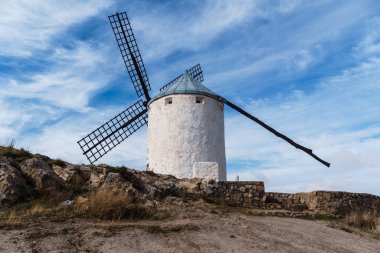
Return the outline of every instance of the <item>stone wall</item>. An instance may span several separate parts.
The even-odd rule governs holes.
[[[362,193],[337,192],[329,191],[313,191],[315,192],[290,194],[284,193],[275,193],[271,192],[265,193],[264,200],[266,208],[275,209],[282,209],[302,211],[305,210],[310,210],[323,215],[330,215],[343,216],[351,212],[359,211],[360,212],[371,212],[380,214],[380,196]]]
[[[209,182],[201,184],[201,189],[205,192],[206,198],[219,201],[225,203],[229,205],[260,208],[264,207],[264,194],[265,196],[264,182],[256,181],[242,181],[238,182],[228,181],[222,181],[218,182]]]

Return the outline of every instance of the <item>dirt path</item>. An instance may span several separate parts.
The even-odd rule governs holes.
[[[202,217],[191,219],[187,218],[183,219],[178,218],[170,220],[157,221],[121,222],[114,223],[110,222],[92,222],[81,220],[60,220],[52,221],[36,220],[24,228],[11,230],[0,230],[0,252],[346,252],[369,252],[373,253],[380,252],[380,240],[365,236],[347,232],[329,227],[327,222],[275,217],[264,217],[233,213],[228,214],[206,214]]]

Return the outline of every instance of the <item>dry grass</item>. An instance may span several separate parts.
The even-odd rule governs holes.
[[[23,158],[23,159],[27,158],[31,158],[32,156],[32,154],[27,150],[23,148],[19,149],[16,149],[11,146],[7,146],[7,147],[0,146],[0,155],[3,155],[7,157],[14,158]]]
[[[132,203],[127,193],[116,189],[100,189],[89,194],[88,199],[85,203],[68,206],[59,205],[63,200],[63,196],[51,194],[35,201],[14,206],[13,208],[6,210],[0,212],[0,227],[7,228],[15,228],[22,224],[28,220],[40,217],[47,218],[70,218],[74,217],[91,218],[96,218],[104,220],[138,219],[140,219],[151,217],[154,214],[152,210],[143,206],[141,203]]]
[[[9,209],[0,212],[0,227],[5,228],[19,228],[24,227],[26,222],[31,219],[39,217],[53,217],[68,218],[73,216],[74,207],[70,206],[64,206],[56,204],[52,199],[43,198],[32,202],[19,204]]]
[[[352,212],[352,213],[348,215],[345,217],[345,221],[348,225],[356,227],[361,229],[366,230],[371,232],[380,233],[380,217],[377,215],[373,213],[369,212]]]
[[[110,188],[108,189],[100,189],[94,192],[89,195],[88,202],[79,209],[81,211],[90,217],[108,220],[133,219],[138,219],[150,217],[153,212],[142,205],[138,203],[132,203],[129,198],[128,193],[114,189]]]
[[[0,228],[11,229],[24,228],[27,221],[32,218],[39,217],[51,217],[57,215],[63,216],[66,210],[63,210],[66,208],[58,207],[50,207],[45,205],[41,203],[36,203],[21,209],[22,208],[13,209],[6,211],[1,212],[0,215],[1,220],[0,223]]]
[[[7,218],[7,219],[1,221],[0,224],[0,228],[5,229],[12,229],[23,228],[25,223],[24,222],[23,218],[18,215],[14,212],[11,212]]]
[[[0,155],[3,155],[12,158],[28,158],[32,157],[32,155],[28,150],[23,148],[17,149],[15,147],[16,143],[14,139],[11,139],[7,141],[2,145],[0,145]]]

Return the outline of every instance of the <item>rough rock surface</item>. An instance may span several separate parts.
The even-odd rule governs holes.
[[[26,199],[30,193],[31,190],[24,178],[22,176],[19,170],[12,165],[9,160],[5,157],[0,156],[0,207],[4,206],[8,206],[10,205]]]
[[[315,192],[290,194],[286,193],[273,193],[269,192],[265,194],[265,203],[266,207],[276,209],[299,210],[297,211],[311,210],[319,214],[328,215],[343,216],[354,211],[380,213],[380,196],[373,195],[371,194],[359,193],[324,191],[313,191]]]
[[[40,159],[36,158],[32,158],[25,161],[20,164],[20,168],[22,173],[34,186],[36,190],[40,191],[44,191],[57,190],[61,189],[63,185],[63,181],[52,169],[46,162]]]
[[[12,149],[4,152],[4,148],[0,147],[0,208],[11,205],[33,196],[33,192],[40,192],[64,191],[64,189],[75,189],[75,192],[87,193],[97,188],[112,187],[127,192],[133,201],[138,200],[149,206],[157,206],[164,201],[182,201],[205,200],[235,206],[270,209],[282,209],[300,212],[312,212],[318,214],[338,216],[343,216],[353,211],[368,211],[380,213],[380,197],[375,195],[343,192],[331,192],[321,191],[291,194],[283,193],[265,193],[264,182],[217,182],[213,180],[195,179],[178,179],[174,176],[156,174],[151,171],[140,171],[122,167],[112,167],[104,164],[96,165],[75,165],[40,155],[33,155],[24,151]]]

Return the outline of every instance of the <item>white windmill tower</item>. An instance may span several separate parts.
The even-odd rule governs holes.
[[[224,106],[217,95],[208,89],[198,81],[185,72],[168,87],[153,98],[148,105],[148,157],[149,167],[155,172],[163,174],[171,174],[179,178],[204,177],[225,181],[226,179],[226,164],[224,134],[224,114],[223,110]]]
[[[199,175],[206,177],[211,173],[216,180],[226,180],[226,164],[224,138],[224,121],[223,106],[227,105],[255,122],[285,141],[308,154],[326,166],[331,165],[315,155],[311,149],[305,148],[229,101],[206,88],[202,83],[203,75],[199,64],[193,67],[160,89],[160,93],[151,99],[149,95],[150,83],[131,27],[126,12],[108,16],[126,67],[138,96],[143,98],[77,142],[83,151],[83,153],[92,164],[143,126],[148,124],[148,154],[149,168],[155,172],[189,178]]]

